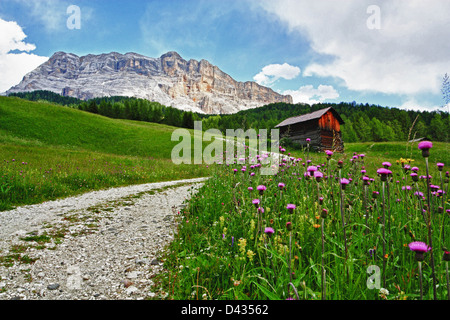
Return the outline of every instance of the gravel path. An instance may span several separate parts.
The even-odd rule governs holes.
[[[70,300],[87,299],[118,300],[131,299],[160,298],[153,293],[153,277],[162,270],[162,263],[158,259],[158,255],[173,238],[175,223],[174,217],[184,206],[184,202],[203,185],[204,179],[197,179],[139,185],[92,192],[79,196],[41,204],[21,207],[7,212],[0,212],[0,300],[20,299],[27,300]]]

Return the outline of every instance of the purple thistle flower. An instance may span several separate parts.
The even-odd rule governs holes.
[[[366,176],[365,176],[361,179],[363,179],[363,184],[366,185],[370,185],[370,178]]]
[[[274,234],[274,229],[271,227],[266,227],[264,231],[269,237],[272,236],[273,232]]]
[[[252,199],[252,203],[256,206],[254,207],[258,207],[260,203],[260,200],[259,199],[255,199],[253,201]]]
[[[433,146],[432,142],[428,141],[423,141],[418,144],[418,149],[423,150],[427,149],[427,150],[432,148]]]
[[[294,204],[288,204],[286,208],[288,209],[289,213],[293,213],[293,212],[296,207]]]
[[[422,192],[419,192],[417,191],[413,194],[419,197],[423,197],[424,196]]]
[[[342,178],[340,181],[341,186],[344,191],[346,187],[350,182],[348,179],[345,178]]]
[[[266,189],[267,188],[263,185],[259,185],[258,187],[257,185],[257,189],[261,195],[263,194]]]
[[[282,190],[285,188],[285,184],[283,183],[279,183],[278,186],[279,189]]]
[[[418,241],[416,241],[408,244],[409,248],[413,251],[416,252],[420,252],[424,253],[429,251],[432,249],[426,243]]]
[[[307,170],[311,175],[311,172],[313,172],[317,171],[317,167],[315,166],[308,166]]]
[[[444,164],[445,163],[437,163],[438,170],[441,171],[443,170]]]
[[[382,181],[386,181],[387,180],[387,176],[393,173],[389,170],[385,168],[381,168],[377,170],[377,173],[381,175],[381,177]]]
[[[314,174],[315,179],[316,177],[316,181],[320,182],[323,177],[323,173],[319,171],[315,171]]]
[[[429,157],[430,153],[429,150],[433,147],[432,142],[428,141],[423,141],[418,144],[418,148],[422,151],[422,156],[426,158]]]
[[[383,162],[382,165],[386,168],[387,168],[391,167],[391,163],[389,162]]]

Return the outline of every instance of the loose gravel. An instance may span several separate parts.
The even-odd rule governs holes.
[[[153,281],[155,275],[163,271],[162,263],[159,259],[160,254],[174,237],[176,223],[175,215],[185,207],[185,202],[202,186],[205,178],[139,185],[92,192],[75,197],[17,208],[13,210],[0,213],[0,300],[120,300],[159,299],[165,297],[157,295]]]

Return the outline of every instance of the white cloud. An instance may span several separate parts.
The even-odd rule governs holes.
[[[297,77],[301,72],[300,68],[285,63],[283,64],[271,64],[264,67],[261,72],[254,76],[254,80],[261,85],[268,86],[272,84],[281,78],[291,80]]]
[[[42,57],[27,52],[35,50],[35,45],[24,42],[26,36],[21,27],[15,21],[7,21],[0,19],[0,92],[4,92],[14,85],[18,84],[25,75],[49,59],[46,57]],[[14,50],[25,51],[21,53],[9,53]]]
[[[331,86],[327,85],[319,85],[318,88],[315,88],[311,85],[301,86],[298,90],[287,90],[282,93],[286,95],[291,95],[294,103],[304,103],[312,105],[313,104],[322,102],[329,99],[335,99],[339,97],[339,93]]]
[[[413,97],[414,98],[410,98],[405,101],[403,101],[401,105],[395,106],[394,107],[405,110],[422,111],[426,111],[430,112],[435,111],[444,111],[448,112],[448,106],[436,106],[429,102],[420,102],[416,99]]]
[[[261,4],[264,9],[278,17],[293,32],[301,32],[309,41],[312,49],[321,55],[330,58],[325,62],[318,60],[304,68],[304,76],[333,77],[342,80],[346,87],[351,90],[391,94],[412,94],[425,93],[438,94],[443,74],[450,69],[450,29],[448,25],[448,12],[450,12],[450,1],[434,0],[394,0],[390,1],[364,0],[323,0],[319,1],[299,0],[264,0]],[[373,12],[368,12],[368,7],[375,4],[380,8],[379,14],[380,29],[370,29],[367,24],[373,17]]]

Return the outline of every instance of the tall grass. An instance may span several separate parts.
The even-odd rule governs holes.
[[[115,155],[95,152],[70,150],[62,148],[20,146],[0,143],[0,211],[8,210],[21,205],[33,204],[80,194],[94,190],[138,184],[184,179],[207,176],[209,172],[208,166],[202,165],[174,165],[170,159],[160,159]]]
[[[381,152],[372,153],[365,149],[366,156],[353,155],[353,151],[346,154],[334,154],[328,165],[325,154],[309,154],[312,162],[325,176],[319,183],[312,177],[305,176],[307,154],[299,154],[281,164],[276,176],[261,176],[257,167],[248,159],[246,171],[241,171],[242,165],[223,165],[216,168],[212,177],[178,216],[178,235],[164,255],[166,271],[159,277],[156,287],[167,293],[169,299],[298,299],[317,299],[324,298],[334,300],[419,299],[421,295],[418,266],[407,244],[413,241],[428,241],[427,225],[421,210],[426,202],[426,179],[420,179],[416,185],[425,196],[416,196],[413,184],[405,165],[414,163],[424,175],[425,169],[419,152],[415,151],[409,160],[396,162],[390,167],[392,174],[388,179],[389,191],[382,200],[382,182],[376,172],[387,159]],[[432,223],[438,299],[447,299],[445,263],[442,248],[448,247],[449,229],[444,227],[444,218],[448,214],[449,204],[445,193],[445,209],[440,212],[437,205],[443,202],[436,192],[429,198],[433,204]],[[430,264],[430,255],[426,254],[421,266],[424,299],[433,299],[433,283]],[[350,181],[340,199],[332,196],[339,175],[338,160],[343,160],[342,176]],[[439,149],[449,147],[444,144],[431,151],[430,162],[441,156]],[[272,227],[275,233],[269,237],[257,227],[261,218],[263,228]],[[332,210],[335,200],[343,209],[346,221],[343,226],[339,210]],[[436,167],[431,167],[432,183],[438,183],[439,177]],[[259,185],[267,186],[262,197],[257,191]],[[291,215],[286,204],[296,204],[295,210]],[[253,199],[260,199],[260,209],[253,204]],[[325,218],[320,213],[320,208],[329,210]],[[363,175],[370,178],[364,190]],[[278,183],[285,185],[281,193]],[[289,221],[292,231],[286,227]],[[320,193],[323,202],[317,199]],[[364,202],[364,194],[368,195]]]

